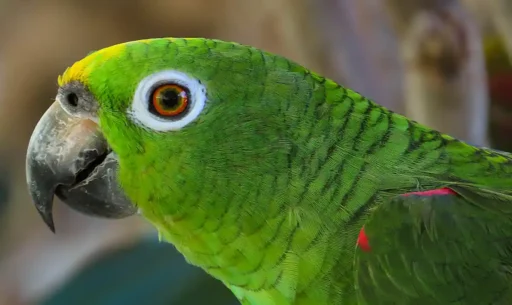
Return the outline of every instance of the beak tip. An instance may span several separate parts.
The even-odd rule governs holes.
[[[39,209],[40,208],[37,209],[41,217],[45,223],[52,232],[53,233],[55,233],[55,226],[53,218],[53,214],[51,210],[45,209]]]
[[[47,219],[44,220],[48,227],[51,231],[51,232],[55,234],[56,233],[55,228],[55,226],[52,218],[50,217],[51,218]]]

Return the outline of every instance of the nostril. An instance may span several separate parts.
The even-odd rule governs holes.
[[[74,93],[70,93],[66,95],[66,100],[69,105],[74,107],[78,106],[78,96]]]

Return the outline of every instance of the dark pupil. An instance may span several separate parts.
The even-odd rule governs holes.
[[[160,93],[160,97],[159,97],[162,107],[166,109],[174,109],[180,106],[181,97],[177,91],[173,89],[167,89]]]

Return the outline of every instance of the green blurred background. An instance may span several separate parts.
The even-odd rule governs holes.
[[[154,37],[206,37],[241,42],[283,55],[362,93],[393,110],[472,143],[512,151],[512,69],[509,61],[512,44],[512,2],[508,0],[288,0],[126,0],[122,1],[76,0],[0,0],[0,305],[71,305],[94,304],[100,305],[237,304],[230,292],[199,269],[188,265],[171,245],[159,243],[153,229],[138,216],[118,221],[91,218],[78,214],[60,203],[55,206],[57,234],[53,235],[39,218],[26,190],[24,160],[29,137],[38,119],[51,103],[57,88],[56,78],[65,68],[91,51],[124,41]]]

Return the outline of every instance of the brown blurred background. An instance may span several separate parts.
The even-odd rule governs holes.
[[[414,119],[477,145],[491,146],[504,150],[512,150],[512,68],[509,60],[512,48],[512,2],[508,0],[316,0],[151,0],[100,1],[66,0],[24,1],[0,0],[0,305],[22,305],[35,304],[51,295],[80,271],[109,251],[139,242],[142,237],[155,232],[137,216],[119,222],[85,217],[60,204],[55,207],[57,234],[53,235],[40,219],[28,196],[25,181],[24,157],[29,137],[40,116],[51,103],[57,89],[56,78],[65,68],[91,51],[124,41],[154,37],[208,37],[245,43],[286,56],[302,64],[366,95],[381,104]]]

